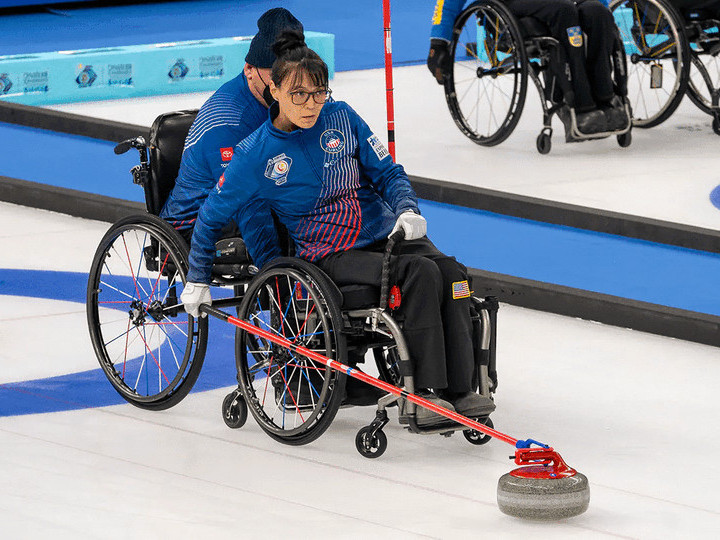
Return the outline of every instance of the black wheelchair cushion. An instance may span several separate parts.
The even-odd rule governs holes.
[[[342,306],[343,309],[361,309],[377,307],[380,299],[380,288],[369,285],[347,285],[339,287],[343,299]]]
[[[197,110],[186,110],[167,113],[159,116],[154,122],[150,131],[150,142],[151,180],[145,188],[148,211],[154,214],[158,215],[174,186],[178,174],[186,136],[197,114]]]

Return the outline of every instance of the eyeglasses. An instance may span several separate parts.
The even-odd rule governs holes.
[[[328,100],[332,92],[330,89],[323,89],[313,92],[300,91],[290,92],[291,100],[294,105],[302,105],[306,103],[312,95],[315,104],[323,104]]]

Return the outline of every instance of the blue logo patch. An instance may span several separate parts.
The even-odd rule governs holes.
[[[328,129],[322,133],[320,140],[320,144],[323,150],[328,153],[338,153],[343,150],[345,143],[345,137],[343,133],[336,129]]]
[[[583,44],[583,34],[581,28],[577,26],[567,28],[567,31],[570,44],[574,47],[581,47]]]
[[[168,76],[173,80],[183,79],[187,74],[189,70],[183,59],[178,59],[168,72]]]
[[[0,94],[7,94],[12,87],[12,82],[9,77],[7,73],[2,73],[0,76]]]
[[[292,163],[292,159],[283,153],[273,158],[268,160],[265,172],[265,176],[270,179],[275,181],[275,184],[279,186],[285,183]]]
[[[93,69],[91,65],[86,65],[78,75],[76,78],[76,82],[80,88],[90,87],[94,83],[97,78],[97,75]]]

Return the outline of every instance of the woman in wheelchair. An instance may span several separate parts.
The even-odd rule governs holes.
[[[501,0],[507,9],[518,18],[532,17],[548,27],[549,33],[562,44],[563,59],[556,75],[569,77],[573,96],[564,95],[565,105],[558,113],[569,135],[571,118],[569,108],[574,106],[577,125],[580,132],[586,135],[625,129],[628,124],[628,116],[622,99],[616,95],[613,84],[611,59],[615,26],[612,14],[601,0]],[[454,21],[463,8],[466,0],[438,0],[433,14],[431,32],[431,44],[427,62],[428,68],[439,84],[443,84],[447,73],[453,68],[448,48],[452,35]],[[585,44],[584,34],[588,37]]]
[[[343,102],[329,101],[328,70],[321,58],[306,46],[300,33],[289,31],[281,33],[274,47],[278,58],[273,66],[270,88],[276,102],[271,106],[269,120],[235,148],[233,160],[200,210],[191,243],[188,283],[181,298],[188,312],[197,317],[200,305],[211,301],[209,289],[214,246],[224,225],[235,215],[248,249],[258,268],[282,254],[272,214],[285,226],[295,246],[296,255],[318,265],[337,284],[380,285],[383,249],[391,232],[402,229],[406,234],[394,257],[396,280],[403,297],[397,312],[413,363],[416,392],[444,407],[472,417],[486,416],[495,409],[492,400],[472,391],[474,365],[470,291],[465,267],[439,251],[426,236],[426,221],[418,212],[417,199],[402,166],[395,164],[382,143],[353,109]],[[422,408],[416,416],[418,426],[432,426],[445,422],[444,418]]]

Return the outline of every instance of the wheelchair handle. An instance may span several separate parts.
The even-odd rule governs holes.
[[[390,264],[391,255],[397,242],[403,240],[405,236],[404,230],[400,229],[390,235],[386,244],[382,266],[381,283],[380,308],[385,309],[387,305],[389,284]]]
[[[133,139],[128,139],[117,144],[114,149],[114,154],[119,155],[126,153],[131,148],[135,148],[140,149],[146,147],[146,141],[141,135]]]

